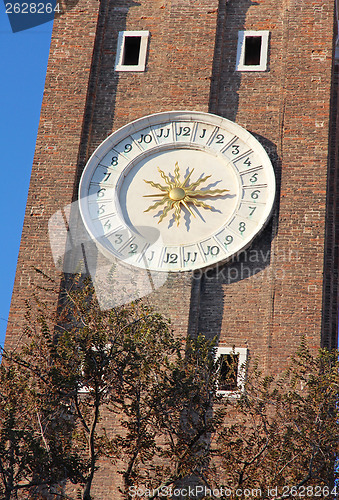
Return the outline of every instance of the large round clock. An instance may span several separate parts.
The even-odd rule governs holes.
[[[108,137],[97,149],[87,163],[80,182],[79,193],[80,212],[88,232],[103,252],[123,260],[134,266],[160,271],[183,271],[213,266],[217,262],[225,261],[249,245],[255,236],[263,229],[271,213],[275,195],[275,177],[271,163],[264,149],[252,135],[237,124],[217,116],[200,112],[174,111],[146,116],[123,127]]]

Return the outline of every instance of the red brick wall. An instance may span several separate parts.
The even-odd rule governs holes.
[[[231,2],[227,3],[226,27],[217,44],[216,79],[212,81],[211,100],[211,111],[235,121],[256,135],[269,153],[275,167],[278,181],[278,194],[272,223],[237,264],[232,264],[223,270],[228,272],[231,265],[240,275],[242,268],[246,277],[252,267],[253,276],[239,281],[222,278],[214,281],[206,278],[202,291],[199,328],[203,331],[213,331],[220,334],[220,343],[227,345],[248,346],[251,354],[262,358],[269,370],[278,370],[285,365],[286,359],[298,346],[304,334],[312,347],[320,346],[322,331],[327,340],[336,336],[336,326],[333,322],[337,302],[331,304],[324,302],[324,309],[331,307],[332,324],[322,324],[324,247],[328,242],[325,238],[326,223],[328,223],[328,238],[334,237],[333,220],[329,221],[326,211],[327,205],[328,166],[334,164],[329,152],[330,109],[331,99],[334,2],[315,1],[281,2],[271,0]],[[268,72],[235,72],[235,65],[238,30],[270,30]],[[269,255],[269,266],[263,261],[260,250]],[[216,290],[219,290],[217,305],[215,300]],[[223,315],[218,314],[221,306],[224,310]]]
[[[330,106],[336,89],[332,86],[332,62],[334,2],[314,1],[237,0],[221,1],[218,11],[218,0],[101,0],[98,20],[99,4],[94,0],[80,0],[77,6],[55,22],[39,131],[12,302],[6,347],[15,346],[20,335],[24,311],[24,301],[34,290],[32,265],[55,275],[47,234],[47,226],[50,216],[76,198],[77,181],[90,154],[113,130],[146,114],[175,109],[210,111],[235,121],[256,135],[269,153],[277,174],[278,194],[272,221],[247,252],[238,259],[192,283],[190,274],[172,277],[153,299],[162,312],[172,317],[175,331],[185,339],[188,330],[192,333],[200,331],[210,336],[219,335],[221,345],[248,347],[252,357],[260,355],[267,370],[280,369],[305,335],[313,347],[320,346],[322,330],[329,337],[336,328],[336,298],[330,295],[337,290],[334,284],[335,248],[335,209],[327,206],[334,201],[335,189],[327,199],[328,167],[334,175],[334,141],[329,153]],[[151,33],[145,73],[115,73],[114,68],[118,30],[147,30]],[[270,30],[268,71],[241,73],[235,71],[238,30]],[[95,492],[101,500],[116,496],[116,480],[104,472],[97,482]],[[327,276],[324,295],[324,248],[333,252],[326,260]]]
[[[208,111],[209,92],[212,72],[215,31],[217,16],[217,1],[205,0],[198,2],[189,2],[152,0],[139,2],[133,0],[101,1],[101,15],[97,26],[98,2],[81,0],[77,6],[55,22],[36,150],[11,308],[9,328],[5,347],[15,345],[22,323],[25,298],[29,297],[37,277],[31,266],[37,267],[50,274],[55,274],[47,233],[47,224],[51,215],[71,202],[77,191],[77,181],[88,158],[95,148],[113,131],[132,120],[147,114],[173,109],[191,109]],[[151,34],[146,69],[144,73],[116,73],[114,69],[118,32],[122,30],[149,30]],[[177,323],[183,325],[183,332],[188,321],[181,318]],[[184,295],[190,297],[190,284]],[[94,53],[92,57],[96,28],[97,32]]]
[[[39,280],[35,267],[58,279],[58,274],[53,264],[48,235],[48,220],[58,210],[64,207],[72,201],[84,115],[86,106],[87,88],[90,72],[93,48],[97,26],[98,2],[93,0],[87,2],[81,0],[76,8],[55,21],[52,39],[38,134],[20,248],[5,345],[6,348],[15,347],[21,337],[25,307],[25,300],[29,298],[36,289],[35,283]],[[77,30],[73,32],[76,24]]]

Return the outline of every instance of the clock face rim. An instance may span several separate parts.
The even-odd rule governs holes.
[[[250,246],[253,241],[263,230],[267,224],[273,212],[276,190],[276,182],[274,170],[270,159],[266,151],[257,139],[249,132],[238,124],[227,119],[210,113],[191,111],[173,111],[151,114],[137,119],[123,126],[108,136],[94,151],[84,167],[79,184],[78,194],[79,198],[79,209],[83,223],[91,238],[103,254],[109,258],[114,257],[126,262],[126,264],[145,269],[145,267],[130,261],[112,252],[100,241],[94,230],[86,200],[89,195],[89,187],[94,173],[100,162],[112,149],[129,136],[149,127],[176,122],[187,122],[202,123],[224,129],[238,138],[251,150],[258,154],[267,179],[268,193],[263,214],[254,232],[244,244],[228,255],[224,255],[212,262],[207,262],[194,266],[170,268],[161,268],[147,265],[146,269],[161,272],[187,272],[199,269],[205,270],[225,263]],[[222,153],[217,153],[206,145],[192,142],[177,141],[157,145],[147,150],[142,151],[125,166],[119,174],[116,186],[120,183],[127,171],[132,169],[145,158],[153,156],[156,152],[177,149],[189,149],[205,151],[222,158]],[[207,237],[203,236],[199,241],[204,241]],[[232,163],[232,161],[225,158],[225,162]],[[234,163],[232,168],[236,170]],[[219,231],[215,231],[210,237]]]

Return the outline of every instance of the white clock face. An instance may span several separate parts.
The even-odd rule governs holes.
[[[271,163],[264,149],[254,137],[239,125],[217,116],[198,112],[170,112],[151,115],[135,121],[120,129],[105,140],[94,153],[85,167],[79,186],[80,210],[86,229],[103,252],[123,260],[134,266],[160,271],[182,271],[208,267],[228,259],[250,244],[253,239],[263,228],[270,216],[275,196],[275,177]]]

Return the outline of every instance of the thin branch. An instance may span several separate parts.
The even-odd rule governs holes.
[[[50,452],[50,449],[48,444],[45,438],[43,429],[41,423],[40,417],[37,409],[36,408],[36,413],[40,430],[42,439],[44,443],[46,450],[49,456]]]
[[[90,430],[82,413],[79,406],[78,395],[77,393],[73,398],[77,412],[77,414],[87,434],[90,434]]]

